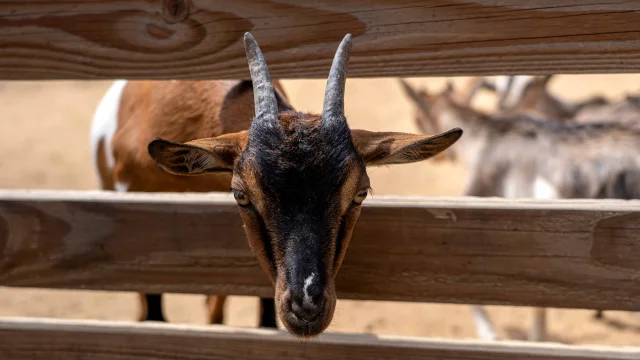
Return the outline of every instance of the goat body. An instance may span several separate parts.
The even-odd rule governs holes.
[[[184,177],[171,174],[159,168],[149,156],[147,150],[148,145],[156,136],[179,142],[185,142],[249,129],[254,112],[253,90],[251,81],[130,81],[118,80],[110,87],[96,110],[91,131],[91,144],[95,165],[103,190],[146,192],[227,192],[231,188],[231,173],[221,172],[208,175]],[[141,310],[139,320],[165,321],[160,294],[141,295]],[[225,297],[207,297],[210,323],[223,323],[222,313]],[[261,326],[275,327],[275,314],[271,299],[262,299]],[[281,112],[291,109],[281,85],[274,81]]]

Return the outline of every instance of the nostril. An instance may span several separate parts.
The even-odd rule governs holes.
[[[313,304],[306,303],[295,300],[291,302],[291,311],[301,320],[306,322],[310,322],[314,320],[320,313],[322,309],[321,303],[320,306]]]

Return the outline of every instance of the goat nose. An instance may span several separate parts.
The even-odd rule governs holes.
[[[293,296],[291,300],[291,309],[294,314],[300,319],[306,322],[310,322],[314,320],[321,313],[324,300],[323,298],[314,297],[312,302],[310,298],[305,298],[302,296]]]

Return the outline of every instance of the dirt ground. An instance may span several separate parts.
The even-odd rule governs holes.
[[[89,151],[89,130],[92,113],[110,82],[0,82],[0,155],[0,188],[65,189],[97,189],[97,184]],[[458,305],[349,301],[339,301],[331,331],[465,338],[475,337],[471,313],[468,306]],[[26,316],[134,320],[137,309],[136,294],[0,288],[0,316]],[[415,132],[411,108],[394,79],[358,79],[347,81],[346,111],[351,127],[378,130]],[[623,312],[609,312],[607,324],[593,320],[591,311],[552,309],[549,314],[551,341],[579,344],[640,345],[640,316],[635,317]],[[460,165],[448,163],[437,165],[426,163],[370,169],[375,195],[402,195],[453,196],[460,195],[465,178],[465,171]],[[640,75],[595,75],[591,76],[562,76],[554,80],[552,90],[572,99],[599,93],[614,97],[637,90]],[[489,310],[503,338],[524,339],[531,321],[531,309],[491,306]],[[292,102],[299,110],[319,112],[321,108],[325,80],[298,80],[283,82]],[[204,296],[169,294],[166,304],[166,312],[171,322],[204,323]],[[257,298],[232,297],[226,308],[227,324],[254,327],[257,322]],[[415,82],[438,90],[443,84],[445,79],[410,79]],[[482,105],[488,107],[489,96],[480,99]],[[466,81],[462,77],[454,82]]]

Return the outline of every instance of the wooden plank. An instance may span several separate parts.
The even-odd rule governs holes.
[[[251,31],[262,45],[273,78],[325,78],[338,43],[347,32],[355,37],[349,75],[355,77],[408,76],[448,76],[461,75],[637,72],[640,67],[640,3],[632,0],[607,1],[597,0],[474,0],[461,2],[452,0],[308,0],[303,3],[287,0],[257,2],[253,0],[193,0],[67,1],[51,2],[7,0],[0,2],[0,79],[89,79],[106,78],[209,79],[249,78],[241,39],[244,32]]]
[[[220,326],[191,326],[167,324],[145,324],[120,322],[7,318],[0,320],[0,357],[4,359],[46,360],[91,359],[120,359],[124,360],[171,359],[191,360],[210,359],[255,359],[266,360],[292,358],[312,360],[316,359],[351,360],[367,359],[482,360],[636,360],[640,357],[640,347],[572,346],[558,344],[505,341],[490,343],[373,335],[326,333],[317,340],[302,342],[283,332],[260,329],[245,329]]]
[[[338,297],[354,299],[526,305],[556,307],[640,310],[640,201],[611,201],[571,200],[547,202],[476,198],[374,198],[366,201],[337,283]],[[0,195],[0,284],[5,286],[251,295],[272,296],[272,289],[249,249],[232,197],[227,194],[123,194],[103,192],[2,191]]]

